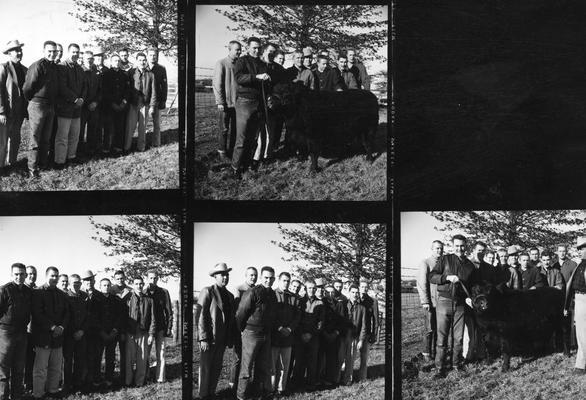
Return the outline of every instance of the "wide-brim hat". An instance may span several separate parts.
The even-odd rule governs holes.
[[[209,275],[213,277],[215,275],[219,273],[229,272],[233,269],[232,268],[228,268],[226,264],[224,263],[219,263],[214,266],[214,267],[209,273]]]
[[[88,269],[88,270],[83,271],[80,275],[81,280],[86,280],[96,276],[92,271]]]
[[[11,40],[5,45],[3,50],[3,54],[6,54],[11,50],[18,48],[20,48],[24,46],[24,43],[20,43],[18,40]]]
[[[519,249],[514,245],[507,247],[507,256],[516,255],[519,253]]]
[[[578,237],[577,240],[577,249],[579,249],[585,246],[586,246],[586,237],[582,236],[584,237]]]
[[[303,56],[304,57],[313,56],[313,53],[311,48],[309,47],[307,47],[302,50]]]
[[[96,56],[102,55],[102,57],[105,53],[105,52],[102,47],[96,47],[93,52],[93,55]]]
[[[321,278],[317,278],[316,280],[315,278],[315,283],[316,287],[323,286],[325,285],[325,283],[323,279]]]

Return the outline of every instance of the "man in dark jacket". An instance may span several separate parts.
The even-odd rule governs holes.
[[[301,386],[306,385],[307,389],[311,390],[315,389],[318,377],[317,370],[319,339],[319,335],[323,328],[325,317],[325,307],[323,301],[316,297],[316,285],[314,281],[307,281],[305,284],[307,295],[300,303],[301,316],[296,337],[295,362],[292,380],[295,384]]]
[[[531,290],[547,286],[547,284],[543,278],[538,268],[534,267],[529,264],[529,254],[525,252],[522,252],[519,257],[520,273],[522,284],[522,290]]]
[[[345,360],[345,367],[342,384],[349,385],[352,383],[352,379],[354,362],[358,357],[364,346],[367,346],[368,338],[367,332],[369,331],[366,308],[359,302],[360,297],[358,285],[352,284],[350,287],[350,294],[348,304],[347,302],[348,317],[352,325],[351,330],[352,344],[348,352],[347,349]]]
[[[157,365],[155,375],[157,383],[161,383],[165,381],[165,346],[166,338],[172,337],[173,319],[173,308],[168,290],[158,286],[159,279],[157,270],[149,270],[147,273],[147,288],[145,293],[148,297],[152,298],[155,317],[156,332],[155,341],[155,348]],[[147,352],[149,356],[151,352],[151,346],[149,346]]]
[[[28,157],[28,169],[31,177],[39,177],[39,168],[46,168],[48,164],[49,145],[55,112],[55,103],[59,87],[57,67],[53,62],[57,51],[56,43],[52,41],[45,41],[44,46],[44,57],[30,65],[27,72],[23,88],[24,96],[29,103],[27,108],[31,135],[31,150]]]
[[[100,126],[100,118],[102,95],[102,78],[94,64],[94,57],[92,51],[85,51],[83,57],[83,69],[86,81],[87,89],[86,97],[81,112],[80,137],[80,143],[84,144],[78,148],[83,148],[85,154],[91,157],[99,150],[101,138],[99,130]]]
[[[316,85],[316,89],[320,91],[342,91],[344,87],[344,83],[338,69],[331,68],[328,64],[328,58],[325,56],[320,54],[317,59],[317,67],[314,72]]]
[[[372,297],[368,294],[369,284],[367,280],[361,280],[359,284],[359,302],[365,307],[367,323],[367,338],[360,351],[360,360],[359,379],[363,381],[367,379],[367,371],[368,357],[371,344],[374,344],[377,340],[377,331],[379,324],[379,317],[378,300]]]
[[[156,333],[155,319],[152,299],[148,297],[143,293],[144,281],[142,277],[138,277],[133,279],[133,292],[128,301],[128,309],[126,347],[126,365],[125,382],[128,387],[132,384],[138,387],[143,386],[145,382],[147,365],[148,365],[148,346],[152,344]],[[133,364],[137,367],[133,370]]]
[[[576,333],[574,315],[574,302],[573,297],[568,307],[568,315],[564,317],[564,321],[562,325],[564,338],[564,344],[568,344],[564,351],[564,354],[569,357],[571,349],[577,348]],[[572,275],[578,264],[568,257],[568,246],[565,244],[559,244],[556,251],[557,257],[557,261],[553,264],[552,268],[556,268],[560,270],[566,284]]]
[[[152,114],[153,122],[153,131],[151,143],[152,147],[156,147],[160,146],[161,139],[160,124],[160,120],[161,110],[166,108],[167,95],[168,91],[168,86],[166,69],[162,65],[158,64],[158,50],[154,49],[147,50],[148,68],[153,74],[156,88],[156,93],[157,97],[153,115]]]
[[[348,67],[348,62],[346,54],[340,54],[338,58],[338,67],[339,73],[344,83],[344,90],[351,89],[359,89],[359,86],[357,82],[354,74]]]
[[[124,152],[130,151],[134,134],[138,123],[138,131],[137,150],[141,152],[145,150],[146,142],[146,127],[149,115],[152,118],[158,105],[157,99],[158,97],[157,88],[154,75],[147,67],[147,61],[145,53],[139,52],[136,56],[137,67],[130,71],[130,92],[127,130],[124,145]]]
[[[353,72],[357,81],[359,89],[370,90],[370,78],[363,63],[356,58],[356,53],[355,49],[347,49],[348,65],[349,69]]]
[[[24,283],[26,275],[25,264],[16,263],[11,266],[12,281],[0,287],[0,399],[20,399],[24,390],[24,374],[26,354],[26,336],[27,326],[30,319],[32,300],[32,291]]]
[[[286,272],[282,272],[279,276],[279,287],[275,290],[276,300],[276,318],[273,326],[273,330],[271,339],[272,353],[272,362],[274,373],[272,376],[272,386],[274,391],[281,395],[287,390],[287,381],[289,374],[289,370],[292,346],[294,337],[294,333],[301,317],[298,298],[292,293],[288,291],[291,278],[290,274]]]
[[[242,334],[242,361],[237,394],[238,399],[248,399],[252,397],[253,386],[264,396],[271,392],[271,334],[276,314],[276,296],[271,287],[275,279],[274,268],[266,266],[261,269],[261,284],[251,289],[244,294],[239,304],[236,316],[237,325]],[[252,380],[254,367],[254,383]]]
[[[126,318],[128,314],[128,302],[133,291],[131,287],[126,284],[126,278],[123,270],[117,270],[114,274],[114,283],[111,287],[112,294],[117,297],[121,316],[118,339],[118,343],[120,358],[120,381],[123,385],[125,381],[126,365]]]
[[[437,305],[437,332],[438,330],[436,357],[436,366],[439,370],[435,377],[440,378],[445,377],[447,372],[446,357],[446,349],[450,327],[453,326],[453,335],[454,345],[452,349],[453,353],[453,361],[458,369],[463,369],[463,357],[462,352],[463,344],[465,301],[467,297],[461,285],[470,287],[473,283],[474,266],[470,260],[466,258],[466,238],[462,235],[455,235],[452,239],[454,254],[444,255],[438,259],[436,264],[430,273],[430,282],[437,285],[438,300]]]
[[[103,296],[102,315],[102,321],[101,344],[98,359],[98,375],[101,371],[101,364],[102,356],[105,352],[105,373],[104,375],[106,388],[110,388],[113,384],[116,349],[121,329],[120,329],[126,316],[121,314],[120,300],[115,295],[111,294],[111,282],[107,277],[100,280],[99,290]]]
[[[125,122],[128,108],[128,101],[130,90],[130,82],[128,74],[120,68],[120,57],[115,54],[110,57],[110,68],[104,72],[102,89],[103,87],[103,109],[105,138],[103,150],[111,151],[115,155],[119,154],[123,151],[125,136],[126,126]]]
[[[81,273],[82,288],[86,294],[86,305],[88,314],[87,319],[87,332],[86,336],[87,344],[87,373],[86,382],[89,387],[98,388],[101,381],[100,373],[101,365],[101,361],[102,339],[105,334],[105,327],[104,309],[105,297],[95,287],[95,275],[91,270],[87,270]]]
[[[264,115],[262,102],[263,88],[265,93],[271,78],[267,72],[267,67],[259,58],[260,39],[251,36],[248,41],[248,54],[237,59],[234,69],[234,75],[237,83],[236,110],[236,140],[232,160],[232,177],[239,179],[243,170],[247,169],[252,159],[256,135]]]
[[[0,174],[5,173],[7,167],[12,166],[16,163],[21,141],[21,127],[26,114],[27,103],[23,93],[23,88],[27,70],[21,63],[23,53],[22,48],[23,44],[16,40],[8,42],[2,53],[9,55],[9,61],[0,65]]]
[[[197,303],[200,311],[196,315],[199,348],[200,348],[199,383],[199,396],[203,399],[209,399],[214,397],[217,385],[222,369],[224,352],[226,347],[231,348],[237,333],[234,316],[235,312],[234,296],[225,288],[229,281],[229,273],[231,269],[224,263],[218,263],[208,274],[215,279],[214,285],[205,287],[200,291]]]
[[[101,101],[99,105],[98,104],[99,114],[97,128],[97,142],[100,144],[102,156],[106,155],[110,152],[111,146],[111,142],[108,142],[108,136],[106,131],[105,116],[103,95],[104,96],[103,88],[104,82],[104,77],[110,69],[104,65],[104,61],[105,53],[101,48],[97,48],[93,53],[94,62],[93,62],[96,73],[100,80],[102,89],[102,96],[100,97]]]
[[[35,346],[35,357],[33,371],[33,397],[38,399],[43,397],[47,392],[51,396],[59,396],[59,381],[61,377],[63,358],[63,333],[67,328],[70,318],[69,305],[67,296],[56,288],[59,273],[58,269],[54,267],[48,267],[46,271],[46,283],[34,291],[32,305],[32,335]]]
[[[64,391],[74,391],[81,388],[86,379],[87,357],[87,343],[86,339],[87,327],[87,303],[86,305],[87,294],[80,290],[82,284],[80,276],[74,273],[70,277],[71,282],[70,288],[67,292],[70,309],[70,323],[64,334],[63,356],[64,358]]]
[[[68,46],[69,57],[58,65],[59,77],[59,92],[56,110],[58,125],[55,141],[55,155],[54,162],[57,169],[63,168],[66,161],[70,163],[77,162],[77,150],[80,133],[81,117],[82,107],[86,101],[87,95],[87,88],[86,79],[83,69],[78,63],[80,49],[79,45],[73,43]]]
[[[31,322],[28,323],[27,330],[27,349],[26,353],[25,374],[24,378],[25,380],[25,389],[28,391],[32,391],[32,387],[33,381],[32,374],[34,362],[34,346],[32,338],[31,329]],[[32,291],[37,288],[36,282],[37,276],[37,272],[36,267],[30,265],[26,267],[26,274],[25,285]]]

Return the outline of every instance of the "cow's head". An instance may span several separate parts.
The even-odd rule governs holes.
[[[302,82],[289,82],[285,83],[280,83],[274,86],[271,94],[267,100],[267,104],[271,110],[276,111],[283,109],[286,111],[292,109],[296,105],[299,94],[307,90],[304,86]]]
[[[502,285],[496,286],[488,282],[484,282],[473,286],[471,292],[472,304],[475,311],[480,314],[490,313],[498,308],[499,298],[501,298],[503,293],[504,287],[503,289]]]

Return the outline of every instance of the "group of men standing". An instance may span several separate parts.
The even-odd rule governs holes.
[[[474,242],[469,257],[466,237],[456,234],[452,239],[452,254],[444,254],[444,243],[438,240],[432,243],[431,256],[420,263],[418,270],[417,287],[424,312],[425,333],[422,353],[426,362],[434,361],[437,369],[436,379],[447,375],[449,353],[452,352],[452,364],[458,369],[465,369],[465,362],[481,360],[485,356],[484,345],[478,329],[465,288],[470,289],[474,284],[486,282],[496,285],[504,285],[513,290],[531,290],[543,287],[553,287],[565,293],[564,314],[562,326],[557,327],[554,348],[569,357],[577,341],[578,348],[575,373],[586,374],[586,238],[578,238],[576,249],[580,251],[582,260],[579,264],[570,259],[567,244],[557,245],[556,260],[552,251],[531,247],[526,252],[513,245],[492,252],[483,241]],[[469,343],[467,352],[463,355],[463,348],[465,327],[468,333]],[[448,339],[452,325],[453,348],[448,347]]]
[[[234,360],[230,375],[230,386],[236,398],[242,400],[259,396],[286,395],[292,389],[312,391],[320,387],[327,388],[353,384],[353,362],[360,356],[359,380],[367,379],[367,362],[370,345],[376,341],[379,322],[377,299],[368,295],[368,282],[362,280],[359,285],[350,284],[346,295],[342,294],[343,284],[339,279],[326,287],[324,279],[307,280],[304,285],[287,272],[281,272],[278,277],[277,289],[272,289],[276,278],[274,268],[266,266],[260,270],[260,284],[256,285],[258,270],[250,266],[246,271],[246,281],[238,286],[234,294],[227,290],[230,270],[225,263],[218,263],[209,274],[216,280],[213,285],[203,288],[196,303],[197,338],[200,348],[199,383],[199,396],[206,400],[215,398],[215,392],[223,365],[223,357],[226,347],[234,349]]]
[[[115,271],[114,282],[104,277],[96,288],[95,274],[89,270],[73,275],[60,274],[56,267],[47,267],[45,284],[36,287],[37,272],[35,267],[16,263],[11,266],[12,281],[0,287],[0,399],[24,399],[60,398],[69,393],[108,390],[115,386],[114,380],[116,349],[119,348],[119,386],[143,386],[146,380],[151,347],[155,346],[157,364],[156,382],[165,381],[165,338],[172,335],[173,315],[168,291],[158,286],[158,273],[152,270],[147,273],[147,287],[142,277],[134,278],[132,287],[127,285],[124,271]],[[102,361],[105,357],[105,369],[102,375]]]
[[[166,107],[167,89],[167,77],[165,68],[158,63],[158,51],[153,49],[135,54],[136,66],[128,60],[129,50],[124,49],[110,55],[109,67],[104,66],[105,54],[101,49],[81,51],[78,44],[73,43],[68,46],[66,58],[62,60],[63,46],[52,41],[46,41],[43,46],[44,56],[26,68],[21,63],[24,43],[14,39],[4,46],[3,52],[10,60],[0,65],[0,172],[5,175],[16,166],[21,140],[21,129],[24,118],[29,120],[31,149],[28,154],[28,169],[30,177],[39,177],[39,171],[50,168],[63,169],[69,164],[75,164],[88,157],[127,154],[131,149],[133,137],[138,125],[137,151],[144,151],[146,146],[146,126],[148,117],[153,119],[152,147],[160,146],[160,111]]]
[[[370,79],[363,63],[358,60],[355,49],[349,49],[338,54],[338,67],[330,66],[330,53],[326,50],[314,54],[310,48],[294,51],[293,56],[293,65],[287,69],[283,67],[285,57],[275,44],[268,42],[261,47],[261,40],[252,36],[248,41],[247,54],[241,56],[242,47],[239,41],[231,41],[228,45],[229,52],[227,57],[218,61],[214,67],[213,89],[218,110],[219,129],[218,140],[218,150],[221,161],[231,162],[230,176],[239,179],[242,173],[248,169],[256,170],[261,162],[269,163],[273,161],[280,144],[284,122],[283,117],[266,107],[266,101],[274,86],[280,83],[300,82],[310,90],[321,91],[338,91],[352,89],[361,89],[370,90]],[[285,139],[285,151],[290,151],[288,138],[286,134]]]

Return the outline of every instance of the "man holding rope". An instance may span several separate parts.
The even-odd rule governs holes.
[[[473,264],[466,256],[466,237],[458,234],[451,239],[454,253],[440,256],[430,273],[430,283],[436,284],[438,296],[437,305],[437,346],[435,363],[438,371],[434,378],[446,378],[448,367],[446,361],[446,349],[450,328],[452,329],[453,350],[452,361],[458,370],[464,370],[464,361],[462,356],[464,325],[465,303],[469,302],[467,288],[471,286],[475,268]]]

